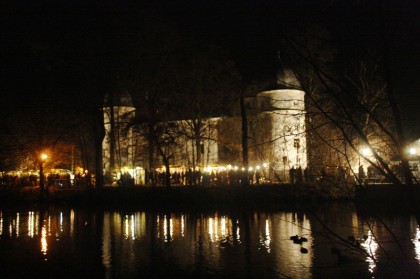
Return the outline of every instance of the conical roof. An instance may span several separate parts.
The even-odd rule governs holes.
[[[301,89],[301,84],[299,80],[297,78],[294,72],[289,68],[283,68],[278,71],[277,78],[277,85],[280,87],[277,89]]]
[[[279,50],[278,52],[277,59],[278,65],[277,76],[277,80],[276,82],[279,88],[277,89],[301,89],[301,84],[297,77],[296,76],[294,71],[285,63],[281,57],[280,52]]]
[[[265,87],[263,91],[279,90],[284,89],[293,89],[302,90],[301,84],[295,73],[281,58],[278,51],[277,60],[277,72],[274,79],[273,77]]]
[[[104,103],[104,107],[116,106],[123,107],[133,107],[133,103],[132,98],[130,93],[126,91],[125,91],[118,93],[106,94],[105,97]]]

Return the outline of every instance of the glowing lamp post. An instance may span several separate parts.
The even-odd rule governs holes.
[[[410,155],[416,155],[416,149],[412,147],[412,148],[409,149],[408,152]]]
[[[362,148],[361,152],[363,156],[367,157],[372,156],[372,150],[370,148],[366,147],[364,148]]]
[[[40,188],[42,192],[44,189],[44,181],[43,166],[45,162],[48,158],[48,155],[44,153],[40,155],[40,167],[39,171],[40,181]]]

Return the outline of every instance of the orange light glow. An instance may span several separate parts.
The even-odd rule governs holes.
[[[42,154],[41,155],[41,160],[45,161],[48,157],[48,155],[44,153]]]

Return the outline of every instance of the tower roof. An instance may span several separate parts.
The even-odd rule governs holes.
[[[107,94],[105,95],[104,106],[105,107],[115,106],[128,107],[133,107],[133,103],[132,98],[129,92],[125,91],[120,93],[115,93]]]
[[[278,52],[277,57],[277,70],[276,74],[274,78],[269,79],[265,86],[263,86],[262,91],[269,91],[274,90],[289,89],[302,90],[302,86],[294,71],[282,60],[280,56],[280,52]]]
[[[279,88],[276,89],[301,89],[301,84],[297,77],[296,76],[294,71],[285,63],[281,57],[280,52],[281,51],[278,51],[277,56],[277,60],[278,64],[277,69],[277,78],[276,83]]]
[[[294,72],[290,68],[286,67],[287,68],[279,69],[279,70],[277,74],[277,84],[279,88],[277,89],[301,89],[301,84]]]

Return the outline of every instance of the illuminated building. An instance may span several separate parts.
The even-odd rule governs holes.
[[[245,100],[249,125],[249,171],[253,173],[263,172],[262,176],[271,182],[289,182],[289,172],[291,168],[304,170],[307,166],[307,157],[306,146],[304,93],[299,82],[291,70],[286,69],[278,72],[275,81],[256,89],[250,89]],[[225,170],[229,167],[242,166],[241,148],[241,118],[233,116],[219,116],[203,120],[204,132],[200,143],[198,143],[192,134],[183,133],[176,136],[176,144],[165,146],[165,152],[170,155],[170,163],[172,170],[185,171],[191,168],[209,172],[223,168]],[[103,144],[104,175],[111,173],[116,169],[121,173],[127,170],[141,166],[141,170],[156,169],[163,171],[162,160],[158,151],[154,161],[159,163],[153,166],[149,166],[147,146],[147,139],[144,135],[136,134],[136,130],[128,125],[136,116],[136,110],[129,96],[124,95],[111,102],[109,97],[105,102],[104,113],[106,135]],[[189,126],[190,119],[172,121],[178,127]],[[144,180],[140,177],[137,184],[141,184]]]
[[[137,163],[135,154],[137,145],[134,129],[130,124],[130,122],[135,116],[135,109],[132,102],[131,96],[128,94],[124,94],[118,97],[113,95],[107,96],[105,102],[103,110],[104,115],[105,135],[102,146],[103,150],[103,165],[105,178],[106,177],[114,182],[120,179],[122,175],[129,174],[132,179],[133,177],[135,185],[144,183],[144,170]]]
[[[307,165],[306,136],[305,119],[305,92],[300,89],[301,85],[291,70],[286,69],[282,71],[279,71],[276,84],[270,85],[257,95],[248,105],[251,109],[249,120],[252,124],[250,126],[250,135],[252,139],[250,153],[251,157],[254,161],[258,161],[259,156],[264,158],[264,161],[270,162],[270,167],[272,179],[287,181],[290,168],[297,168],[305,169]]]

